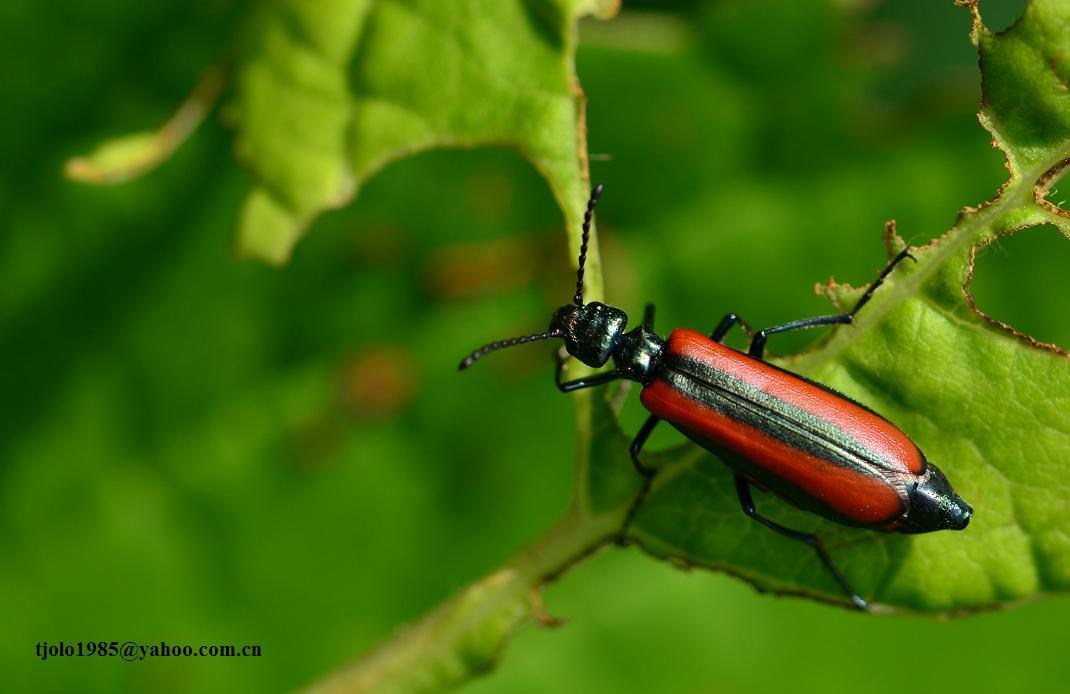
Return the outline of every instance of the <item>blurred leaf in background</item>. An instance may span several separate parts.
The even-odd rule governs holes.
[[[349,659],[493,568],[560,515],[570,495],[574,438],[572,409],[551,386],[547,351],[518,349],[458,381],[456,360],[485,339],[537,329],[571,289],[561,215],[545,182],[517,155],[507,151],[431,152],[393,164],[367,183],[358,203],[323,217],[283,271],[230,259],[231,230],[250,181],[233,160],[230,135],[212,119],[160,170],[125,187],[89,191],[58,178],[66,154],[89,150],[99,137],[162,123],[246,18],[246,6],[223,2],[153,5],[114,0],[93,5],[8,3],[0,11],[0,60],[10,102],[0,183],[0,353],[4,357],[0,593],[0,686],[6,690],[213,691],[293,689]],[[609,190],[600,214],[610,298],[631,310],[656,301],[659,325],[705,327],[730,308],[768,325],[826,310],[808,288],[829,274],[862,284],[883,261],[878,230],[894,216],[905,239],[922,244],[951,226],[956,210],[989,198],[1006,177],[999,154],[976,123],[976,54],[965,38],[970,18],[950,3],[780,3],[756,22],[744,3],[631,3],[614,23],[583,25],[577,69],[587,93],[592,173]],[[546,594],[549,610],[572,619],[565,629],[522,631],[497,672],[472,688],[507,692],[756,690],[899,691],[906,676],[936,688],[1053,690],[1070,676],[1058,637],[1070,615],[1066,597],[955,622],[869,618],[801,601],[766,597],[723,575],[679,572],[631,551],[600,554]],[[1066,243],[1052,232],[1050,244],[1008,238],[983,250],[973,288],[981,309],[1050,341],[1070,345],[1054,253]],[[36,660],[35,642],[103,640],[263,644],[257,659]],[[989,25],[1001,29],[1021,13],[1022,2],[984,8]],[[1022,300],[1015,268],[1028,268],[1033,300]],[[633,397],[624,411],[626,431],[642,417]],[[777,344],[784,354],[813,336]]]

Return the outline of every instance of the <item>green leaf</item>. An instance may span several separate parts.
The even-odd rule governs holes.
[[[564,568],[578,561],[606,542],[616,528],[616,517],[600,523],[575,507],[572,512],[534,544],[492,575],[467,587],[464,591],[412,625],[401,630],[370,653],[308,688],[308,692],[318,694],[343,694],[349,692],[411,692],[440,691],[454,687],[496,666],[506,641],[521,624],[539,618],[544,624],[557,625],[542,610],[540,595],[542,585]]]
[[[573,71],[577,19],[588,14],[608,18],[619,10],[619,0],[459,0],[455,2],[383,0],[329,0],[313,3],[296,0],[273,0],[256,7],[243,34],[247,39],[236,66],[236,152],[253,174],[253,185],[240,210],[237,235],[238,252],[276,264],[287,262],[295,246],[321,212],[351,202],[365,181],[392,161],[432,148],[510,147],[519,150],[546,179],[570,227],[578,227],[588,187],[584,96]],[[134,133],[105,141],[90,154],[67,161],[68,177],[87,183],[117,183],[138,177],[166,161],[202,120],[223,87],[219,68],[212,67],[188,101],[159,132]],[[587,261],[592,271],[591,297],[600,295],[597,248]]]
[[[575,20],[583,14],[611,15],[616,9],[615,0],[465,0],[456,2],[339,0],[317,3],[281,0],[265,7],[238,79],[238,153],[255,175],[255,185],[242,210],[238,234],[240,252],[274,262],[284,262],[317,214],[351,201],[364,181],[395,159],[434,147],[506,146],[518,149],[545,176],[571,227],[577,227],[587,187],[583,98],[572,68],[576,41]]]
[[[225,84],[225,75],[219,67],[212,66],[205,70],[192,93],[170,119],[156,131],[131,133],[103,141],[89,154],[68,159],[64,166],[64,173],[69,179],[90,184],[108,184],[121,183],[142,176],[165,162],[174,152],[197,128],[214,105]]]
[[[1070,488],[1070,361],[1061,349],[1038,342],[982,315],[968,293],[975,253],[1000,236],[1050,222],[1070,237],[1070,225],[1057,208],[1040,202],[1070,154],[1070,5],[1060,0],[1033,0],[1020,22],[998,35],[985,28],[975,3],[965,3],[974,16],[972,39],[979,49],[984,99],[980,119],[1006,154],[1011,177],[998,196],[978,209],[966,209],[950,232],[914,252],[919,262],[899,268],[850,327],[841,327],[812,349],[779,362],[844,392],[879,411],[906,431],[976,510],[968,530],[908,536],[845,528],[792,508],[768,494],[755,499],[761,513],[789,527],[819,534],[852,585],[865,597],[890,609],[956,613],[996,606],[1070,588],[1070,516],[1066,503]],[[661,471],[631,530],[632,538],[654,556],[737,574],[761,589],[844,603],[845,598],[811,549],[770,532],[740,514],[729,471],[714,456],[690,445],[654,460]],[[626,456],[617,456],[615,475],[591,466],[589,499],[619,497],[617,477],[628,465]],[[832,283],[822,289],[840,308],[849,307],[861,291]],[[889,253],[902,246],[892,227],[886,239]]]

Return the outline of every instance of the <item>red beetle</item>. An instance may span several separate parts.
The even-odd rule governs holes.
[[[562,382],[563,362],[559,364],[555,382],[564,393],[624,378],[642,383],[641,402],[652,413],[631,444],[632,461],[646,482],[625,523],[625,530],[648,491],[655,471],[643,465],[638,455],[658,421],[665,420],[697,444],[719,456],[735,473],[736,488],[744,513],[778,533],[812,546],[856,607],[866,610],[866,602],[852,590],[815,535],[788,529],[756,513],[750,489],[752,483],[769,490],[790,503],[842,524],[890,532],[918,533],[967,527],[973,510],[951,487],[943,473],[927,459],[905,433],[876,413],[835,390],[762,361],[766,339],[772,334],[827,324],[849,324],[899,262],[911,256],[905,249],[888,265],[848,313],[816,317],[770,327],[755,333],[746,354],[722,345],[721,340],[734,325],[747,326],[737,315],[728,313],[709,337],[687,329],[675,329],[665,341],[653,332],[653,306],[648,305],[642,325],[626,332],[628,317],[622,310],[597,302],[583,303],[583,276],[591,219],[603,186],[596,187],[590,196],[584,220],[576,292],[572,303],[555,311],[547,332],[490,343],[473,352],[458,367],[463,370],[490,351],[549,338],[562,338],[568,353],[590,367],[602,367],[612,358],[615,369],[583,379]]]

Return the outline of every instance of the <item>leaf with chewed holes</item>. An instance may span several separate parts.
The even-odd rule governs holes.
[[[987,30],[975,2],[961,3],[974,17],[971,38],[979,51],[984,99],[979,119],[1006,155],[1010,178],[993,200],[962,213],[951,231],[914,252],[918,263],[901,265],[858,316],[856,325],[840,327],[811,350],[779,362],[870,405],[908,433],[975,510],[968,529],[910,536],[846,528],[791,507],[769,494],[755,493],[759,511],[784,526],[818,534],[855,589],[882,609],[956,613],[988,608],[1070,588],[1070,357],[1056,345],[1044,344],[991,319],[977,309],[968,290],[976,252],[1000,237],[1050,222],[1070,238],[1067,216],[1045,197],[1070,157],[1070,4],[1062,0],[1032,0],[1021,20],[1001,34]],[[661,470],[630,531],[631,539],[655,556],[737,574],[760,589],[846,604],[846,598],[810,547],[783,538],[742,515],[729,470],[715,456],[691,445],[651,459]],[[625,453],[610,464],[592,465],[586,472],[592,499],[621,498],[620,474],[630,466]],[[862,290],[833,284],[819,288],[842,310],[849,309]],[[886,236],[889,254],[903,247],[892,226]]]
[[[393,160],[435,147],[509,146],[520,150],[546,178],[570,225],[575,227],[585,194],[585,132],[582,118],[583,98],[573,73],[577,18],[584,14],[613,14],[615,0],[544,0],[540,2],[468,0],[448,3],[425,0],[419,2],[336,0],[325,4],[290,1],[270,5],[238,81],[239,124],[238,151],[255,176],[255,186],[243,205],[238,240],[241,252],[275,262],[284,262],[311,222],[324,210],[350,202],[363,182]]]
[[[571,227],[578,227],[587,188],[586,133],[583,116],[584,98],[573,69],[578,19],[586,14],[607,18],[618,12],[619,0],[457,0],[453,2],[384,0],[280,0],[254,7],[244,34],[248,39],[234,64],[236,151],[253,176],[253,186],[239,211],[238,252],[276,264],[286,263],[299,239],[322,212],[350,203],[364,182],[391,162],[431,148],[509,147],[520,151],[545,178]],[[198,91],[162,131],[108,140],[90,155],[69,161],[67,175],[89,183],[116,182],[139,176],[163,162],[189,136],[217,94],[205,100]],[[190,102],[196,107],[196,118],[186,117]],[[413,191],[414,196],[428,196],[428,191]]]

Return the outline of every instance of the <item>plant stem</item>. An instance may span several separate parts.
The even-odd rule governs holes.
[[[607,516],[591,517],[574,506],[562,519],[497,571],[474,583],[415,623],[403,628],[370,652],[310,687],[307,691],[319,693],[394,692],[435,691],[458,685],[478,673],[491,669],[496,663],[505,640],[527,619],[542,617],[539,595],[544,586],[605,545],[615,534],[620,519]]]

